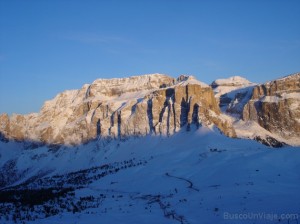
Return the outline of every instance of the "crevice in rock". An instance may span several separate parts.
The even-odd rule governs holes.
[[[155,130],[153,124],[153,116],[152,105],[153,107],[152,99],[149,99],[147,102],[147,114],[149,127],[150,133],[151,135],[154,132],[156,135]]]

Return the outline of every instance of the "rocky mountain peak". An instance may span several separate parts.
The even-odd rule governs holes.
[[[152,75],[132,76],[133,77],[114,79],[100,79],[96,80],[90,85],[86,84],[80,90],[67,90],[57,95],[54,99],[46,101],[40,112],[36,114],[26,115],[15,115],[9,118],[4,115],[0,117],[0,132],[7,138],[19,140],[27,140],[39,142],[61,144],[79,144],[97,138],[125,138],[131,136],[152,134],[159,135],[171,135],[183,128],[190,129],[193,124],[196,128],[200,125],[216,125],[221,131],[230,136],[235,136],[235,132],[228,122],[218,117],[220,111],[210,87],[191,76],[181,76],[177,79],[165,75],[157,74]]]
[[[80,144],[94,139],[105,138],[123,139],[131,136],[158,135],[170,136],[183,129],[188,130],[203,126],[215,126],[227,136],[235,137],[236,135],[234,123],[232,119],[225,116],[229,115],[246,122],[251,121],[256,122],[265,130],[293,144],[299,144],[292,139],[299,138],[300,128],[299,122],[300,118],[299,100],[300,96],[300,72],[261,85],[257,85],[239,76],[216,80],[212,85],[214,89],[192,76],[182,75],[176,79],[166,75],[154,74],[115,79],[99,79],[90,84],[85,84],[81,89],[64,91],[51,100],[45,102],[40,112],[26,115],[13,114],[10,118],[7,114],[0,115],[0,139],[6,141],[10,139],[22,141],[26,140],[51,144]],[[226,111],[227,115],[221,113]]]
[[[300,135],[300,73],[295,73],[295,74],[262,84],[254,87],[251,98],[245,106],[243,110],[243,119],[246,121],[250,120],[255,121],[261,126],[272,133],[276,133],[286,139],[297,138],[299,139]]]
[[[294,92],[299,93],[300,91],[300,73],[296,73],[291,75],[290,75],[271,81],[267,82],[264,84],[258,86],[254,89],[253,94],[253,98],[258,98],[262,96],[275,96],[276,94],[279,96],[283,93]]]
[[[199,85],[203,87],[210,87],[205,83],[204,83],[196,79],[194,76],[190,75],[180,75],[177,79],[176,81],[176,85],[180,85],[182,86],[186,85],[191,84]]]
[[[191,76],[187,75],[181,75],[176,79],[178,83],[179,82],[180,82],[188,80]]]
[[[89,87],[87,96],[118,96],[124,93],[133,92],[156,89],[172,85],[175,83],[175,79],[166,75],[160,74],[147,74],[149,75],[133,76],[126,78],[101,79],[95,80]]]

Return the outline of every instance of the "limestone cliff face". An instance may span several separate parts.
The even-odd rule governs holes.
[[[300,72],[283,78],[254,87],[250,101],[246,104],[243,110],[243,119],[247,121],[248,120],[252,120],[258,122],[262,127],[287,139],[294,137],[300,137]]]
[[[1,129],[0,136],[0,140],[5,140],[7,135],[8,137],[10,133],[10,123],[9,116],[6,114],[0,114],[0,131]]]
[[[85,85],[79,90],[70,90],[59,94],[52,100],[46,102],[39,113],[24,115],[13,115],[9,118],[6,114],[0,116],[0,131],[4,137],[16,140],[28,140],[47,143],[62,144],[80,144],[96,138],[121,138],[129,136],[137,136],[149,134],[162,135],[171,135],[183,128],[189,130],[191,126],[208,125],[215,125],[224,133],[229,136],[234,137],[235,133],[231,125],[227,122],[218,116],[220,111],[211,88],[189,76],[182,76],[176,80],[168,76],[159,74],[137,76],[128,78],[104,80],[103,79],[97,80],[90,85]]]

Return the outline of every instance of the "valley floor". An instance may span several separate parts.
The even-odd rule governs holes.
[[[74,223],[82,224],[139,223],[205,223],[300,223],[300,147],[285,147],[278,149],[273,149],[251,140],[227,138],[215,131],[203,127],[189,132],[182,131],[170,137],[160,137],[148,136],[144,138],[131,138],[120,141],[110,141],[100,140],[76,147],[63,147],[59,149],[44,147],[33,149],[24,149],[23,143],[7,142],[0,142],[1,191],[0,189],[0,223],[32,223],[47,224]]]

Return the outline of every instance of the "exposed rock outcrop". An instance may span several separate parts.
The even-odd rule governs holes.
[[[280,136],[287,139],[295,137],[300,138],[300,73],[298,73],[254,87],[250,101],[245,106],[243,110],[243,121],[252,120],[257,122],[261,126],[267,130]]]
[[[115,79],[102,79],[94,81],[91,85],[84,85],[80,90],[69,90],[59,94],[52,100],[46,102],[39,113],[24,115],[13,115],[9,118],[6,114],[0,116],[0,131],[5,138],[20,140],[28,140],[53,144],[80,144],[96,138],[121,138],[129,136],[133,136],[151,134],[170,135],[178,131],[182,128],[189,130],[193,124],[194,126],[215,124],[222,132],[231,137],[236,137],[235,132],[231,125],[220,117],[219,118],[220,111],[211,88],[190,76],[180,76],[177,80],[168,76],[159,74],[136,76],[127,78]]]

